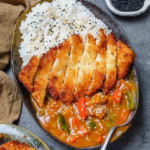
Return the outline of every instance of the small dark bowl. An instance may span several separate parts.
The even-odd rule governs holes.
[[[21,15],[16,24],[14,31],[12,43],[11,52],[11,61],[12,69],[15,81],[17,85],[23,101],[29,112],[38,125],[51,137],[60,143],[72,149],[84,150],[88,149],[89,150],[99,148],[101,147],[101,145],[83,148],[77,148],[69,145],[59,140],[43,128],[40,123],[36,115],[36,113],[32,104],[30,100],[30,95],[29,93],[23,85],[23,84],[20,83],[18,79],[18,74],[21,69],[22,64],[22,60],[19,55],[18,49],[21,42],[22,41],[20,37],[21,37],[21,34],[19,30],[20,25],[22,20],[25,20],[26,16],[24,16],[32,10],[30,9],[29,9]],[[95,16],[103,21],[112,31],[116,37],[125,43],[130,46],[130,44],[127,37],[122,29],[118,23],[104,12],[101,9],[94,5],[90,3],[85,1],[81,1],[83,5],[87,7]],[[132,67],[133,73],[133,74],[131,78],[135,81],[137,88],[137,92],[136,99],[138,102],[139,95],[138,88],[139,90],[138,83],[138,79],[136,70],[134,66]],[[50,2],[53,0],[44,0]],[[41,3],[45,1],[43,1],[38,2]]]

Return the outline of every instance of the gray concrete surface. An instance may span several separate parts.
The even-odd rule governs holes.
[[[140,102],[137,116],[134,122],[127,132],[120,138],[116,141],[108,146],[108,150],[150,150],[150,9],[144,14],[138,17],[132,18],[123,18],[113,15],[108,9],[105,4],[104,0],[88,0],[92,3],[103,9],[106,13],[113,17],[121,26],[125,32],[127,36],[136,55],[135,65],[137,69],[139,77],[140,89]],[[22,111],[20,117],[20,118],[16,123],[16,124],[25,128],[31,131],[41,138],[51,149],[52,150],[68,150],[70,149],[66,147],[62,145],[61,145],[46,135],[46,133],[41,129],[39,127],[35,122],[28,112],[24,105],[23,104]],[[13,78],[11,73],[10,66],[8,66],[6,70],[7,73]]]

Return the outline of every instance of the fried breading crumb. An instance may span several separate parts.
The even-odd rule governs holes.
[[[33,89],[33,82],[34,78],[37,68],[39,60],[40,59],[36,56],[33,56],[30,60],[27,65],[23,67],[23,69],[19,72],[18,77],[19,81],[23,83],[23,84],[31,94],[32,91]]]
[[[23,138],[26,138],[28,136],[24,135]]]

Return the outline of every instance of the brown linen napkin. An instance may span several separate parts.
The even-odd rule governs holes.
[[[23,12],[28,8],[39,1],[40,0],[0,0],[0,70],[4,70],[7,65],[9,62],[9,55],[14,27],[17,20],[21,14]],[[4,72],[0,71],[0,123],[12,123],[19,118],[21,107],[21,99],[20,95],[17,90],[17,88],[15,84]]]
[[[0,70],[3,70],[5,68],[9,61],[9,55],[12,38],[13,31],[15,24],[17,20],[21,14],[23,12],[28,8],[32,6],[34,4],[38,2],[40,0],[0,0]]]
[[[11,81],[11,78],[5,73],[1,71],[0,72],[0,123],[11,123],[19,118],[21,107],[21,98],[18,90],[16,85],[12,79]]]

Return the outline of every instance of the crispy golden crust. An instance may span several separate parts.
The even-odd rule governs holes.
[[[39,107],[42,107],[44,102],[44,99],[46,94],[46,90],[48,83],[48,74],[52,68],[54,60],[55,60],[57,51],[57,47],[53,47],[55,48],[51,48],[49,51],[42,55],[41,59],[40,60],[36,75],[35,77],[34,84],[33,92],[31,94],[33,98]]]
[[[53,67],[49,74],[49,81],[47,89],[49,93],[52,97],[54,99],[58,99],[59,95],[61,91],[61,88],[63,84],[65,76],[66,71],[69,58],[69,54],[71,47],[70,41],[68,40],[66,40],[58,47],[57,52],[56,59],[53,65]]]
[[[86,95],[90,96],[90,95],[94,94],[97,90],[102,88],[103,83],[105,76],[106,59],[106,55],[107,43],[107,38],[105,34],[103,29],[100,29],[99,32],[99,41],[97,45],[96,46],[97,57],[96,57],[94,69],[92,80],[92,82],[86,93]]]
[[[118,75],[118,79],[121,79],[125,76],[129,69],[131,64],[134,62],[135,56],[134,52],[125,44],[119,40],[117,42],[117,59]]]
[[[37,150],[35,148],[31,148],[27,145],[25,143],[21,143],[18,141],[10,141],[6,143],[1,145],[1,150]]]
[[[79,66],[79,70],[78,79],[75,90],[74,95],[75,99],[77,99],[84,96],[86,91],[87,91],[87,90],[91,83],[91,79],[93,74],[93,69],[96,56],[96,47],[95,40],[93,36],[89,34],[87,34],[87,39],[85,44],[85,48],[82,56],[81,59]]]
[[[117,55],[116,48],[116,40],[113,34],[111,33],[110,32],[107,38],[107,45],[106,60],[106,79],[104,83],[104,87],[103,94],[105,94],[115,85],[116,81],[117,74],[116,61],[116,53]]]
[[[19,81],[23,83],[23,84],[31,94],[32,90],[33,92],[33,82],[35,74],[36,73],[39,61],[39,58],[37,56],[33,56],[30,60],[27,65],[23,67],[23,69],[19,72],[18,77]]]
[[[68,63],[67,72],[66,70],[66,75],[63,86],[62,87],[60,95],[60,99],[64,101],[69,101],[73,100],[73,91],[74,91],[77,80],[78,74],[79,62],[81,58],[82,54],[84,48],[82,38],[80,36],[76,35],[72,35],[69,39],[71,44],[71,49],[70,58]]]

